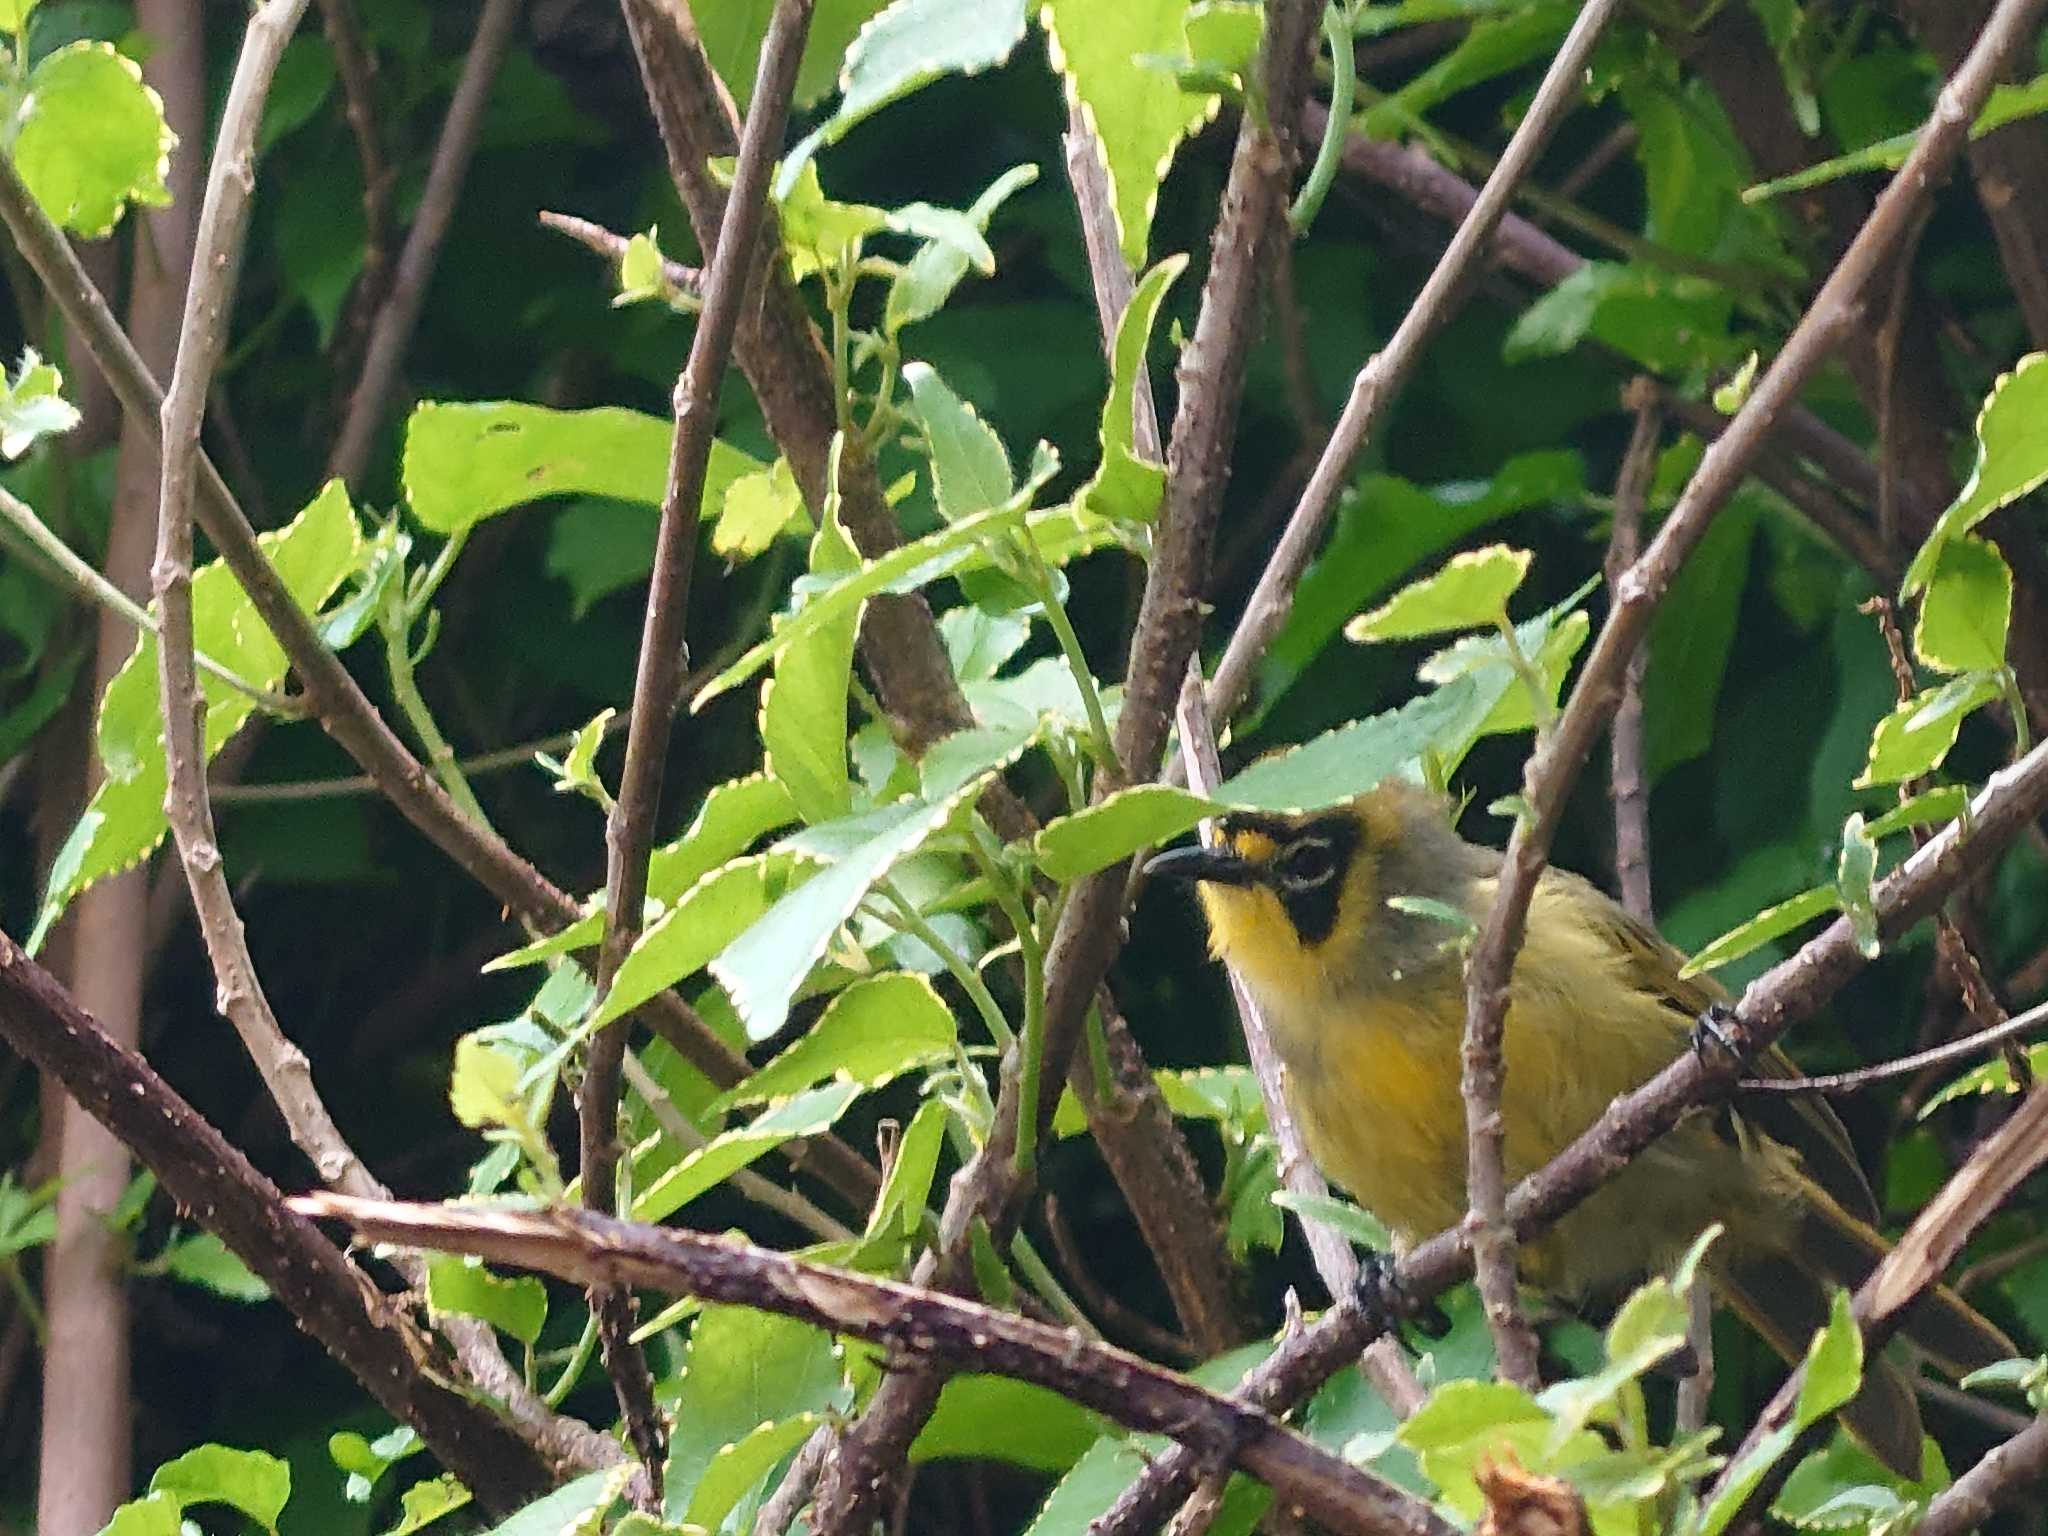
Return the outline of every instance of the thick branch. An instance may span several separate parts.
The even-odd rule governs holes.
[[[2037,1498],[2042,1481],[2048,1478],[2048,1417],[2043,1417],[1989,1452],[1932,1501],[1917,1528],[1918,1536],[1966,1536],[1987,1522],[1997,1511],[2032,1493]]]
[[[547,1490],[552,1470],[497,1415],[421,1366],[431,1358],[431,1341],[384,1301],[370,1281],[307,1220],[288,1211],[282,1194],[136,1054],[114,1043],[53,979],[5,935],[0,933],[0,1039],[56,1082],[135,1153],[182,1209],[191,1212],[269,1286],[297,1324],[342,1364],[389,1413],[416,1428],[436,1456],[494,1509],[509,1511]]]
[[[1043,1385],[1135,1429],[1173,1436],[1206,1456],[1236,1465],[1267,1482],[1285,1503],[1336,1529],[1392,1536],[1452,1536],[1453,1528],[1424,1503],[1323,1450],[1262,1412],[1201,1388],[1177,1374],[1109,1345],[980,1304],[908,1285],[806,1262],[736,1240],[638,1224],[565,1209],[540,1214],[363,1201],[314,1194],[294,1203],[303,1213],[340,1218],[368,1239],[470,1253],[592,1284],[636,1285],[766,1310],[960,1369],[995,1373]]]

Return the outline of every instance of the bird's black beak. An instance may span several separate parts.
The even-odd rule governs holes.
[[[1157,854],[1146,863],[1143,870],[1146,876],[1240,887],[1256,883],[1260,877],[1259,866],[1224,848],[1190,844]]]

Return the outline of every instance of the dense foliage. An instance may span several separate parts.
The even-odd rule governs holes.
[[[1342,498],[1223,738],[1224,779],[1195,793],[1162,774],[1186,625],[1146,600],[1198,617],[1204,666],[1224,653],[1366,363],[1394,332],[1579,15],[1567,0],[1331,0],[1305,93],[1273,57],[1283,0],[817,0],[769,190],[773,249],[744,299],[707,452],[679,692],[636,937],[605,952],[607,864],[660,514],[673,475],[671,395],[714,294],[694,226],[743,171],[718,93],[646,42],[683,36],[748,113],[774,4],[697,0],[693,43],[652,2],[324,0],[283,47],[255,135],[253,210],[202,438],[228,488],[200,516],[238,502],[280,580],[422,769],[361,761],[339,709],[210,541],[190,582],[219,857],[269,1011],[312,1065],[304,1096],[202,935],[170,821],[157,639],[134,639],[160,501],[145,412],[123,407],[10,212],[0,470],[0,927],[85,997],[122,945],[148,1062],[284,1190],[364,1189],[308,1139],[309,1097],[373,1176],[403,1196],[544,1208],[582,1201],[593,1060],[624,1042],[616,1211],[977,1297],[1135,1350],[1223,1391],[1270,1352],[1292,1288],[1312,1312],[1328,1301],[1299,1222],[1383,1246],[1370,1212],[1284,1190],[1226,980],[1178,892],[1124,902],[1126,864],[1217,811],[1327,807],[1404,771],[1459,796],[1464,835],[1498,845],[1531,809],[1523,765],[1553,733],[1639,521],[1647,544],[1772,370],[1994,7],[1962,0],[1639,0],[1618,9],[1504,226],[1356,459],[1333,465]],[[2048,563],[2025,499],[2048,472],[2048,46],[2036,17],[1954,164],[1853,303],[1822,315],[1834,344],[1662,595],[1617,733],[1566,805],[1552,857],[1606,885],[1643,814],[1657,925],[1738,993],[1840,914],[1865,962],[1786,1045],[1815,1074],[1897,1058],[2000,1020],[2048,992],[2048,861],[2038,822],[1945,895],[1943,928],[1890,921],[1885,877],[2048,729]],[[542,1455],[560,1487],[522,1514],[463,1482],[315,1342],[194,1204],[139,1171],[109,1212],[131,1351],[135,1503],[50,1529],[175,1531],[189,1504],[286,1532],[749,1530],[819,1430],[883,1421],[924,1365],[808,1314],[643,1293],[634,1331],[666,1437],[664,1499],[633,1515],[632,1461]],[[1792,1441],[1853,1394],[1864,1352],[1845,1297],[1814,1346],[1793,1421],[1724,1469],[1784,1373],[1753,1333],[1720,1316],[1705,1428],[1673,1420],[1693,1264],[1579,1312],[1540,1308],[1547,1389],[1495,1381],[1493,1339],[1469,1286],[1443,1297],[1449,1331],[1414,1344],[1427,1403],[1401,1420],[1351,1371],[1318,1383],[1291,1421],[1315,1443],[1470,1524],[1505,1457],[1574,1491],[1599,1533],[1719,1532],[1774,1461],[1781,1518],[1828,1528],[1902,1529],[2048,1397],[2031,1361],[1928,1396],[1926,1476],[1902,1483],[1847,1439]],[[163,40],[122,0],[0,0],[0,153],[127,314],[189,224],[244,39],[245,6],[182,6],[205,39],[198,95],[157,78]],[[966,1372],[907,1425],[907,1502],[820,1504],[921,1529],[1081,1531],[1165,1445],[1037,1381]],[[0,1526],[36,1529],[37,1464],[96,1451],[39,1440],[40,1376],[70,1369],[44,1319],[59,1233],[59,1085],[0,1053]],[[534,1409],[609,1430],[642,1408],[582,1286],[443,1254],[406,1273],[364,1248],[362,1265],[421,1321],[479,1320]],[[1896,1236],[2005,1119],[2048,1048],[1986,1050],[1836,1100]],[[2048,1344],[2048,1208],[2037,1180],[1980,1225],[1949,1277],[2032,1354]],[[1233,277],[1226,184],[1282,172],[1240,335],[1205,330]],[[1226,427],[1228,486],[1203,488],[1186,397],[1207,390]],[[1239,1473],[1211,1529],[1249,1530],[1269,1496]],[[422,1362],[492,1417],[468,1352]],[[178,296],[143,353],[168,384]],[[85,897],[127,885],[133,920],[110,926]],[[1094,277],[1135,283],[1105,335]],[[1106,216],[1091,252],[1069,166]],[[131,591],[98,592],[56,541]]]

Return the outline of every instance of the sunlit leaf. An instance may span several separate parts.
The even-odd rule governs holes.
[[[1969,480],[1955,501],[1941,515],[1906,572],[1901,591],[1902,600],[1910,600],[1931,580],[1945,545],[2006,504],[2048,481],[2048,435],[2039,431],[2048,402],[2048,353],[2036,353],[2024,357],[2013,370],[1999,377],[1985,401],[1976,423],[1977,459]]]
[[[1404,588],[1382,606],[1353,619],[1345,628],[1346,638],[1356,642],[1397,640],[1497,624],[1505,617],[1507,600],[1522,583],[1532,558],[1528,552],[1498,545],[1456,555],[1439,571]]]
[[[849,1081],[870,1091],[911,1070],[953,1056],[957,1032],[953,1015],[925,976],[908,972],[893,972],[858,980],[836,994],[816,1023],[765,1067],[727,1091],[710,1106],[714,1111],[783,1097],[829,1079]]]
[[[2005,664],[2007,631],[2012,611],[2013,573],[1994,545],[1973,536],[1951,538],[1941,546],[1922,598],[1913,638],[1914,650],[1923,663],[1947,673],[1994,672]]]
[[[109,233],[129,203],[152,207],[168,206],[172,198],[165,179],[177,137],[166,124],[162,99],[144,80],[139,66],[106,41],[80,40],[66,44],[43,58],[29,73],[11,128],[11,158],[16,172],[52,221],[86,238],[95,240]]]

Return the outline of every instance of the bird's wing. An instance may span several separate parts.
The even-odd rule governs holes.
[[[1809,1175],[1845,1209],[1867,1223],[1879,1220],[1876,1201],[1845,1127],[1828,1104],[1818,1096],[1751,1095],[1739,1101],[1739,1114],[1752,1128],[1796,1153],[1805,1162]],[[1559,874],[1584,887],[1582,907],[1622,955],[1634,980],[1644,990],[1660,996],[1688,1019],[1698,1019],[1715,1005],[1729,1002],[1729,993],[1709,976],[1681,976],[1685,957],[1653,930],[1588,882]],[[1774,1046],[1751,1062],[1751,1070],[1760,1076],[1790,1080],[1801,1075],[1789,1057]]]

